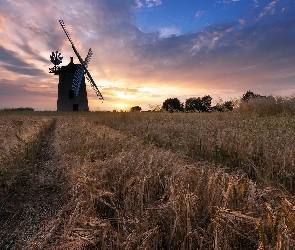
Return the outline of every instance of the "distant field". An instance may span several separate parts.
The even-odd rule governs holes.
[[[1,202],[0,207],[0,249],[9,249],[22,246],[26,249],[291,249],[295,248],[295,140],[295,117],[289,113],[275,116],[262,116],[232,112],[206,114],[192,113],[166,113],[162,112],[124,113],[96,112],[80,113],[34,112],[17,113],[0,111],[1,136],[0,195]]]

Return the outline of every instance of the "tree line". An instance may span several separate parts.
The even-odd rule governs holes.
[[[236,105],[235,101],[219,101],[215,106],[211,106],[212,98],[210,95],[206,95],[202,97],[193,97],[189,98],[183,103],[180,102],[178,98],[169,98],[164,101],[161,109],[171,112],[175,111],[198,112],[208,112],[217,111],[221,112],[228,111],[232,111]],[[243,95],[241,99],[242,102],[247,102],[251,99],[256,98],[266,98],[266,96],[263,96],[255,93],[249,90],[244,94]]]
[[[232,111],[236,105],[234,101],[219,101],[215,106],[211,106],[212,104],[212,98],[210,95],[206,95],[202,97],[190,97],[183,103],[177,98],[168,98],[163,102],[162,106],[158,105],[152,106],[151,104],[152,111],[156,111],[165,110],[171,112],[208,112],[217,111],[221,112],[228,111]],[[252,98],[261,98],[265,97],[255,93],[249,90],[242,96],[241,101],[248,102]],[[141,111],[142,110],[140,106],[135,106],[130,109],[131,112]]]

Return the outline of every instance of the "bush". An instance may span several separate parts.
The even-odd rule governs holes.
[[[143,109],[139,106],[133,106],[135,107],[131,107],[130,111],[133,112],[139,112]]]
[[[34,111],[34,109],[30,107],[20,107],[18,108],[5,108],[0,110],[1,111]]]

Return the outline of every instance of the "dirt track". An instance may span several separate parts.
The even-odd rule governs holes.
[[[56,143],[55,143],[59,122],[54,119],[42,141],[37,153],[36,162],[30,163],[25,167],[29,168],[29,175],[23,175],[18,178],[18,183],[11,188],[8,194],[1,203],[0,212],[0,248],[10,249],[14,246],[15,249],[41,249],[47,241],[52,233],[57,230],[57,225],[55,219],[57,219],[63,211],[62,209],[69,200],[70,196],[68,192],[66,177],[58,166],[58,158],[56,152]],[[54,224],[49,221],[54,220]]]

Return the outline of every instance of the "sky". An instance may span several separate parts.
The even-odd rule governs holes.
[[[78,61],[58,21],[63,20],[79,53],[85,58],[90,47],[94,51],[88,68],[104,99],[102,103],[88,84],[87,88],[90,110],[126,110],[133,106],[139,106],[146,110],[155,105],[161,105],[168,98],[176,97],[182,102],[191,97],[201,97],[209,94],[213,99],[212,104],[220,99],[225,101],[240,97],[249,90],[262,95],[292,96],[295,92],[295,0],[49,0],[0,0],[0,108],[32,107],[38,110],[56,110],[58,76],[49,73],[49,68],[53,66],[49,57],[53,51],[60,51],[63,56],[62,67],[70,63],[70,57],[74,57],[74,63]]]

